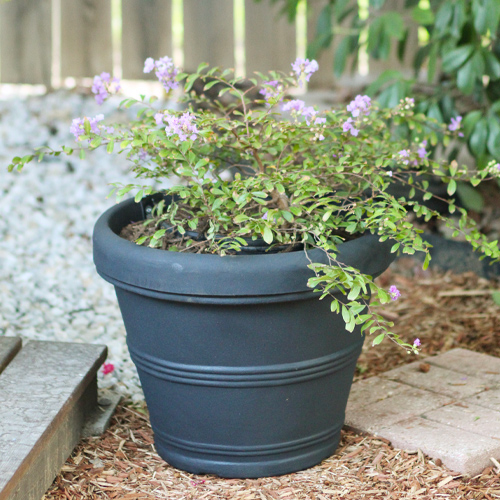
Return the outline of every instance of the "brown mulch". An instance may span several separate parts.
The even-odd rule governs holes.
[[[172,468],[156,454],[145,406],[125,402],[118,407],[110,428],[102,437],[83,440],[66,463],[43,500],[116,499],[124,500],[149,499],[196,500],[230,499],[247,500],[300,499],[322,500],[331,499],[462,499],[487,500],[500,499],[500,465],[493,463],[481,475],[471,478],[452,473],[437,460],[433,461],[420,452],[412,454],[394,449],[383,439],[344,431],[336,454],[311,469],[283,476],[258,479],[224,479],[213,476],[197,476]],[[484,280],[471,273],[458,274],[423,271],[409,258],[396,264],[379,279],[384,286],[395,284],[403,296],[385,309],[384,314],[395,322],[394,331],[411,343],[417,336],[422,342],[421,358],[457,347],[462,347],[500,357],[500,307],[492,299],[492,291],[500,289],[498,282]],[[368,339],[358,363],[357,379],[371,376],[416,359],[389,341],[371,349]]]

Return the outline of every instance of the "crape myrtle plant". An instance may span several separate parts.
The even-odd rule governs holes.
[[[423,219],[440,218],[458,234],[462,233],[474,249],[495,260],[500,260],[498,242],[488,242],[467,216],[466,210],[456,205],[453,197],[458,182],[468,181],[475,186],[484,180],[500,176],[500,165],[493,162],[480,171],[432,160],[426,149],[460,134],[459,119],[450,128],[415,112],[413,99],[407,98],[391,109],[381,109],[366,96],[357,96],[346,108],[321,111],[289,96],[292,89],[303,86],[318,68],[316,61],[296,59],[289,74],[273,72],[248,79],[236,78],[233,71],[201,64],[192,74],[182,73],[167,56],[158,60],[146,59],[144,72],[154,71],[167,93],[184,91],[180,99],[184,104],[182,111],[164,109],[156,97],[122,100],[120,107],[138,106],[137,118],[125,124],[103,125],[103,116],[74,118],[71,129],[78,147],[63,146],[59,151],[43,147],[33,154],[14,158],[8,168],[20,170],[35,158],[41,161],[45,154],[59,155],[105,147],[108,153],[126,155],[138,180],[137,184],[113,185],[118,200],[132,192],[137,203],[156,191],[140,182],[145,179],[156,181],[157,191],[169,196],[170,203],[160,201],[153,210],[152,218],[140,222],[151,230],[136,240],[137,244],[181,252],[213,253],[222,256],[235,253],[256,239],[263,239],[272,251],[305,251],[318,247],[328,255],[327,264],[310,261],[309,267],[315,272],[307,284],[320,293],[320,299],[331,300],[331,310],[342,315],[350,332],[359,324],[363,332],[373,336],[374,346],[387,337],[411,352],[419,353],[420,339],[407,342],[391,331],[393,325],[376,312],[376,307],[396,299],[402,294],[394,285],[386,290],[377,285],[371,277],[337,260],[338,247],[344,241],[370,233],[378,235],[380,241],[392,240],[391,251],[411,255],[418,251],[425,254],[423,268],[427,268],[430,259],[429,246],[411,221],[410,214]],[[437,176],[447,184],[449,212],[460,217],[450,218],[432,210],[422,202],[434,196],[428,189],[428,175]],[[119,82],[104,73],[94,79],[93,90],[99,103],[119,89]],[[409,196],[405,198],[390,194],[390,187],[395,182],[409,185]],[[394,129],[404,124],[416,133],[413,142],[398,137]],[[179,181],[170,188],[172,178]]]

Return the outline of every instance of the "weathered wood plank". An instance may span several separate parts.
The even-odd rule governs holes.
[[[245,47],[246,75],[251,77],[254,71],[266,72],[270,70],[279,70],[287,72],[291,72],[291,64],[296,58],[296,30],[294,24],[290,24],[285,16],[280,16],[279,12],[282,7],[281,1],[272,5],[268,2],[255,3],[254,0],[245,0]]]
[[[308,89],[331,89],[334,84],[333,59],[334,49],[333,42],[327,49],[322,50],[316,59],[319,65],[319,69],[312,77],[308,85]],[[320,2],[307,2],[307,41],[308,45],[314,38],[316,33],[316,28],[322,14],[324,15],[323,9],[327,4]]]
[[[156,78],[154,72],[143,74],[144,61],[149,57],[156,59],[165,56],[172,57],[172,0],[122,0],[122,77],[129,79],[146,79]]]
[[[16,0],[14,1],[0,3],[0,74],[2,83],[11,83],[44,84],[50,87],[51,83],[52,52],[51,19],[51,0]]]
[[[38,500],[50,485],[60,468],[79,440],[84,420],[97,402],[97,371],[106,357],[106,347],[96,345],[30,341],[0,375],[0,500]]]
[[[112,67],[111,1],[111,0],[61,0],[61,77],[91,77],[104,71],[111,73]]]
[[[233,0],[195,0],[184,0],[183,4],[184,20],[184,68],[189,71],[195,70],[200,62],[207,62],[212,66],[217,65],[226,68],[234,67],[234,34],[233,11]]]
[[[10,362],[20,350],[22,346],[22,342],[21,338],[17,337],[0,337],[0,374],[5,369]]]

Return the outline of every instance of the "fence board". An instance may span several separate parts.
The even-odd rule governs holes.
[[[103,71],[112,72],[112,53],[111,18],[111,0],[61,0],[61,77],[90,77]]]
[[[153,72],[144,75],[143,68],[145,59],[149,57],[156,59],[165,56],[172,57],[172,0],[122,0],[122,77],[129,79],[141,79],[156,78]]]
[[[0,69],[1,81],[5,83],[17,83],[44,84],[50,87],[51,81],[52,57],[51,17],[51,0],[16,0],[0,4]]]
[[[233,11],[233,0],[184,0],[184,68],[189,71],[195,70],[200,62],[207,62],[211,65],[217,65],[225,68],[234,67],[234,34]]]
[[[404,76],[408,78],[412,77],[414,72],[413,67],[413,59],[418,49],[418,27],[415,23],[411,23],[406,44],[405,56],[401,62],[397,54],[398,40],[392,40],[391,51],[388,58],[384,60],[380,59],[369,59],[369,73],[367,77],[368,82],[375,81],[385,70],[398,70],[402,72]],[[396,11],[400,10],[399,0],[387,0],[384,5],[382,12],[391,11]]]
[[[251,76],[254,71],[265,72],[271,70],[291,71],[291,64],[296,58],[296,32],[294,24],[290,24],[285,16],[279,14],[282,4],[281,2],[271,5],[270,2],[263,1],[256,3],[252,0],[245,0],[245,41],[246,75]]]
[[[334,47],[333,43],[326,49],[322,50],[316,59],[319,65],[319,69],[312,77],[308,85],[308,89],[329,89],[333,87],[334,83],[333,63]],[[322,10],[326,3],[309,0],[307,4],[307,40],[308,44],[314,39],[316,31],[316,27]]]

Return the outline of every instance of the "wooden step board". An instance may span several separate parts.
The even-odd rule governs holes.
[[[0,500],[39,500],[50,486],[62,466],[80,439],[85,420],[97,409],[97,371],[106,358],[107,350],[106,346],[85,344],[30,341],[20,350],[20,339],[0,337]]]

